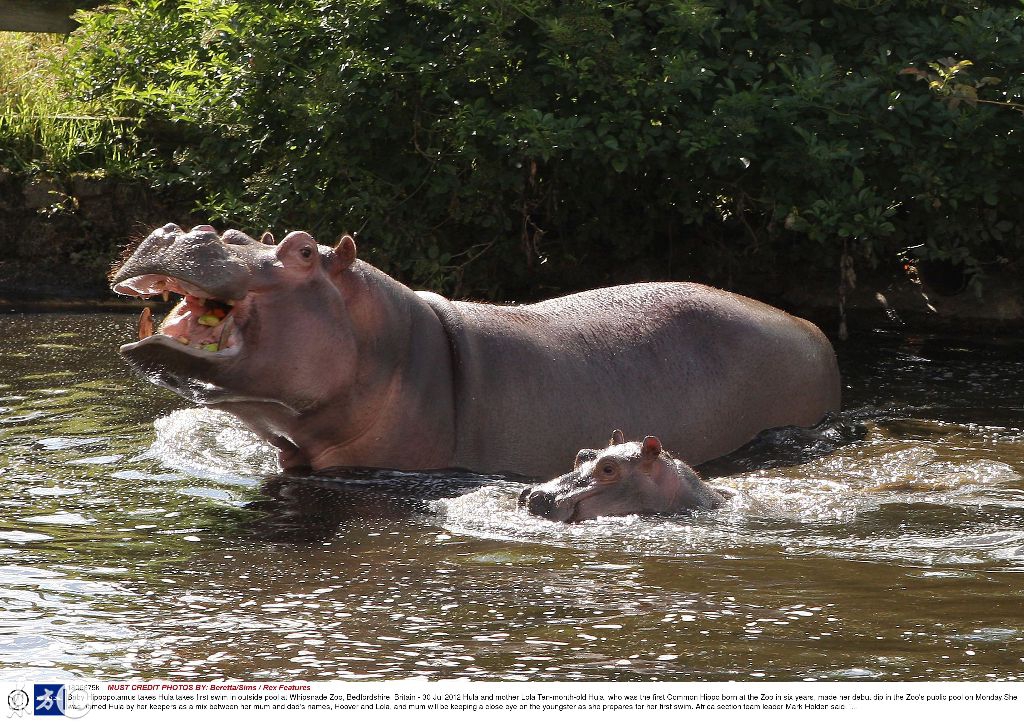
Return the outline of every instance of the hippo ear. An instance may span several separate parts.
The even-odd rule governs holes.
[[[649,435],[644,438],[641,449],[642,457],[646,459],[653,459],[658,457],[662,451],[662,445],[658,437]]]
[[[277,245],[275,239],[272,233],[268,230],[269,231],[265,231],[261,237],[260,242],[265,245],[273,246]]]
[[[297,266],[301,268],[308,268],[319,258],[319,252],[317,244],[313,237],[304,231],[295,231],[288,234],[277,247],[275,255],[286,267]]]
[[[344,234],[335,246],[334,249],[343,270],[349,268],[356,258],[357,250],[354,238],[348,234]]]
[[[612,433],[609,442],[608,446],[619,445],[625,443],[625,438],[623,433],[620,429],[615,429]]]

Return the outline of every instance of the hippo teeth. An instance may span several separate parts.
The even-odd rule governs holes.
[[[146,307],[142,310],[139,321],[139,339],[143,340],[153,335],[153,329],[152,312],[150,308]]]
[[[183,299],[168,313],[160,327],[160,333],[188,348],[209,353],[218,353],[237,346],[238,342],[235,322],[233,314],[234,306],[231,302],[201,295],[186,294]]]
[[[224,319],[221,334],[218,343],[218,349],[222,350],[228,347],[229,338],[234,326],[234,318],[229,316]]]

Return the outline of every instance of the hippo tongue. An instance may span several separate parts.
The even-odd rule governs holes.
[[[233,303],[188,295],[166,315],[157,332],[185,346],[193,348],[201,348],[210,352],[217,352],[234,346],[238,342],[234,332]]]

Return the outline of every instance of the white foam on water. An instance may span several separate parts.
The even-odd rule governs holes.
[[[769,468],[710,480],[711,484],[732,489],[736,495],[717,511],[653,516],[608,517],[569,526],[530,515],[518,508],[518,495],[524,485],[509,483],[485,487],[438,503],[436,509],[442,526],[453,533],[483,538],[529,542],[545,545],[684,557],[712,553],[728,556],[728,551],[753,546],[847,558],[905,562],[920,565],[985,563],[995,561],[1010,563],[1024,561],[1024,532],[1002,522],[974,517],[962,523],[948,511],[994,504],[1019,509],[1024,503],[1020,472],[979,445],[979,450],[950,453],[947,439],[961,437],[958,424],[937,424],[942,442],[868,438],[801,464]],[[932,523],[928,513],[947,508],[945,516]],[[899,527],[899,518],[910,513],[910,527]]]
[[[607,548],[619,551],[686,556],[704,551],[706,533],[714,531],[715,522],[722,512],[706,512],[654,517],[635,515],[607,517],[570,525],[531,515],[518,507],[518,495],[524,484],[506,483],[499,485],[486,486],[457,497],[439,500],[435,507],[441,526],[456,534],[489,539],[531,542],[552,546],[579,548]]]
[[[255,486],[261,478],[279,473],[276,450],[242,425],[237,419],[223,412],[203,408],[179,410],[160,418],[154,423],[156,437],[147,454],[169,467],[195,477],[210,479],[226,484]]]

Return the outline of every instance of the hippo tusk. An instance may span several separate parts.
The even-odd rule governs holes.
[[[159,293],[165,303],[169,301],[169,291],[167,288],[167,279],[159,280],[152,284],[152,289],[153,293]]]
[[[144,307],[140,316],[139,323],[139,339],[143,340],[151,336],[153,332],[152,312],[150,308]]]
[[[223,320],[222,330],[218,344],[219,351],[226,348],[228,343],[228,339],[232,330],[234,322],[233,318],[229,316]]]

